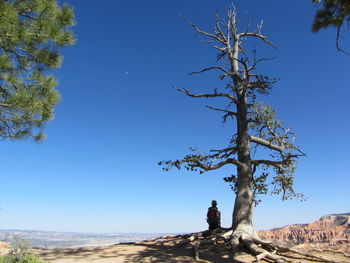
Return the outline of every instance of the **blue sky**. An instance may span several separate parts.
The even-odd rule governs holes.
[[[137,1],[107,0],[98,2],[79,0],[66,1],[75,8],[77,24],[74,28],[77,42],[74,46],[63,50],[64,62],[61,69],[55,73],[58,79],[62,102],[56,107],[55,119],[47,125],[48,139],[39,145],[31,141],[1,142],[2,166],[0,200],[0,228],[30,229],[87,232],[176,232],[199,231],[206,228],[205,215],[211,200],[215,198],[222,213],[222,225],[230,226],[234,195],[222,178],[234,172],[234,167],[201,175],[182,171],[163,172],[156,162],[177,158],[187,154],[190,146],[207,150],[211,147],[224,146],[234,130],[233,123],[222,124],[220,115],[205,108],[209,102],[189,98],[175,91],[172,86],[200,91],[225,85],[213,74],[187,76],[191,72],[215,64],[215,52],[181,19],[183,15],[205,30],[213,29],[215,11],[229,5],[230,1],[188,0],[167,1],[161,0]],[[277,197],[266,196],[255,211],[254,225],[258,230],[294,223],[310,222],[325,214],[348,212],[350,198],[348,169],[350,144],[347,138],[350,132],[349,113],[349,73],[350,57],[335,51],[335,29],[329,29],[313,35],[310,30],[316,7],[310,1],[240,0],[235,2],[242,26],[245,28],[248,14],[252,17],[252,27],[264,19],[263,33],[278,46],[277,50],[266,49],[256,42],[259,54],[278,57],[260,66],[261,72],[280,79],[275,90],[264,100],[277,109],[278,115],[288,126],[296,126],[297,142],[308,156],[300,160],[295,176],[296,190],[305,194],[309,198],[305,203],[297,200],[283,202]],[[214,101],[211,105],[220,105],[220,101]],[[349,43],[347,37],[343,44]]]

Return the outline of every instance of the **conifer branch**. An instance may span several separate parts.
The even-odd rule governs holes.
[[[222,109],[210,106],[206,106],[206,107],[214,110],[223,112],[228,113],[224,116],[228,117],[229,116],[237,116],[237,114],[238,113],[227,110]]]
[[[246,36],[251,37],[255,37],[260,39],[264,42],[268,44],[274,48],[277,49],[277,46],[276,46],[271,42],[268,40],[267,41],[267,37],[263,35],[256,32],[246,32],[238,34],[238,38],[244,37]]]
[[[209,33],[201,30],[194,24],[186,18],[185,17],[181,17],[198,33],[201,34],[216,40],[224,44],[225,44],[226,40],[224,37],[221,37],[221,34],[216,35],[214,34]]]
[[[211,67],[205,68],[199,71],[189,73],[189,75],[192,75],[201,73],[211,70],[216,69],[220,70],[226,74],[229,75],[230,73],[225,69],[221,67],[217,66],[215,66]]]
[[[283,145],[281,146],[271,143],[272,142],[258,137],[252,136],[250,136],[251,143],[252,142],[253,142],[266,147],[271,149],[274,150],[278,151],[282,153],[284,151],[284,147]]]
[[[218,97],[224,97],[230,99],[233,103],[237,104],[238,103],[236,99],[231,95],[227,93],[224,93],[216,92],[216,89],[214,93],[210,94],[194,94],[185,89],[179,89],[175,87],[173,87],[173,88],[186,95],[194,98],[198,98],[205,97],[203,98]]]
[[[232,158],[229,158],[225,160],[218,163],[214,165],[208,165],[204,164],[199,161],[193,160],[193,163],[189,164],[190,167],[197,167],[202,169],[206,171],[215,170],[220,168],[228,164],[232,164],[242,168],[243,164],[237,160]]]

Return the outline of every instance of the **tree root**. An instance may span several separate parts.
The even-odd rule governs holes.
[[[338,254],[343,256],[348,257],[350,258],[350,254],[339,250],[327,249],[323,249],[321,250],[313,248],[314,249],[309,250],[310,252],[314,251],[315,252],[329,252],[334,254]]]
[[[196,233],[186,237],[186,238],[192,246],[194,259],[198,261],[200,257],[200,250],[204,248],[211,248],[216,246],[220,246],[226,249],[230,249],[233,253],[234,257],[238,250],[243,248],[246,252],[256,258],[256,262],[260,262],[264,259],[270,262],[279,263],[295,263],[305,261],[307,261],[337,263],[342,263],[343,262],[328,259],[322,256],[312,254],[308,252],[304,252],[294,249],[277,245],[271,242],[262,240],[256,235],[250,235],[242,231],[233,232],[232,230],[223,233],[219,230],[211,232],[209,235],[205,232]]]

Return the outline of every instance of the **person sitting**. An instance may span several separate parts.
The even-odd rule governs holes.
[[[207,221],[209,225],[209,230],[212,230],[217,228],[220,227],[221,223],[221,221],[220,223],[221,217],[220,212],[217,207],[217,203],[214,199],[212,202],[212,206],[208,208],[207,217]]]

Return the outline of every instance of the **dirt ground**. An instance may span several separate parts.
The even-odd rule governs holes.
[[[33,249],[33,253],[37,254],[43,261],[53,263],[85,263],[89,262],[98,263],[134,263],[138,262],[143,263],[161,263],[165,262],[170,263],[187,263],[191,262],[210,263],[243,263],[254,262],[255,258],[243,252],[239,253],[234,257],[230,250],[218,248],[210,248],[201,250],[199,262],[193,259],[193,252],[191,246],[187,245],[181,245],[181,240],[177,239],[171,240],[161,240],[147,241],[135,243],[127,243],[110,246],[100,247],[92,247],[72,249],[50,249],[45,250]],[[345,263],[350,261],[350,256],[341,253],[336,251],[313,251],[312,253],[330,260]],[[298,262],[327,262],[327,260],[323,261],[312,261],[304,259],[294,259]],[[298,256],[290,254],[293,257]],[[269,262],[263,260],[260,262]]]

